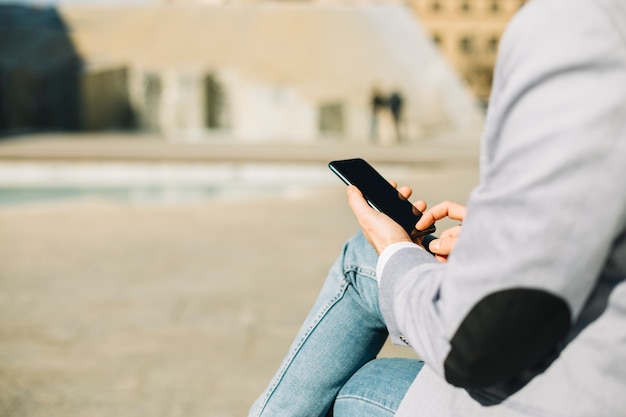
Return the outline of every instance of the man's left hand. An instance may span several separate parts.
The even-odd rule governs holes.
[[[411,238],[401,226],[385,214],[377,211],[370,206],[364,198],[360,190],[354,186],[348,186],[347,191],[349,205],[353,211],[367,239],[379,255],[390,244],[401,242],[412,242]],[[401,187],[398,190],[401,195],[408,199],[413,191],[408,187]],[[414,204],[421,212],[427,207],[425,202],[420,200]]]

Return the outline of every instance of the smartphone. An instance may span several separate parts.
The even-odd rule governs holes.
[[[430,234],[436,231],[434,224],[425,230],[420,231],[415,228],[415,224],[421,218],[422,214],[411,202],[406,199],[383,177],[368,163],[364,159],[356,158],[344,160],[333,161],[328,164],[329,168],[346,184],[356,186],[361,192],[371,207],[387,215],[403,227],[406,232],[412,237],[416,237]]]

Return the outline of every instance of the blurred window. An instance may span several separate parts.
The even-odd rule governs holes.
[[[492,36],[488,41],[488,50],[495,53],[497,51],[499,43],[499,38],[496,36]]]
[[[473,52],[473,39],[469,36],[464,36],[466,37],[462,37],[459,41],[459,47],[461,52],[467,54],[469,54]]]
[[[204,77],[205,105],[205,125],[210,129],[215,129],[226,128],[228,124],[226,118],[226,95],[223,87],[213,75],[210,74]]]
[[[143,127],[147,130],[153,131],[159,129],[159,112],[162,90],[162,84],[160,76],[155,73],[145,73],[143,77],[143,91],[145,111],[143,121]]]
[[[440,47],[442,46],[443,40],[440,34],[436,33],[434,33],[432,37],[433,43]]]
[[[319,108],[319,132],[324,135],[340,135],[344,133],[344,107],[342,103],[336,102],[321,104]]]

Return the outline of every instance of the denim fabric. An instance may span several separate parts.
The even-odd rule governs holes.
[[[352,376],[344,385],[337,396],[333,409],[333,417],[352,417],[356,416],[379,417],[393,417],[405,394],[423,366],[423,362],[418,360],[405,358],[380,358],[367,363]]]
[[[363,366],[374,359],[382,347],[388,335],[378,304],[378,286],[375,277],[377,254],[360,232],[346,244],[342,254],[330,270],[319,296],[278,371],[268,387],[251,408],[249,416],[324,417],[329,413],[337,395],[343,387],[357,393],[356,387],[363,385],[360,379],[345,387],[346,382]],[[343,409],[350,405],[345,395]],[[405,392],[400,392],[398,404]]]

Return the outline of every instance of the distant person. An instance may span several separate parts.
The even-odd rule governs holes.
[[[391,94],[387,100],[387,104],[391,112],[393,118],[397,141],[402,143],[402,119],[403,99],[399,92],[396,91]]]
[[[443,201],[426,211],[417,225],[418,230],[446,217],[462,222],[426,245],[436,256],[428,252],[387,216],[370,208],[357,188],[348,187],[348,201],[364,231],[348,242],[333,267],[312,310],[274,379],[251,409],[251,416],[483,417],[626,417],[626,158],[626,5],[623,0],[532,0],[512,20],[502,40],[483,139],[480,183],[471,195],[467,206]],[[375,359],[389,334],[394,343],[411,347],[422,360],[393,358]],[[403,186],[398,190],[408,198],[412,190]],[[425,202],[416,202],[417,208],[425,209]]]
[[[372,92],[371,101],[371,123],[370,138],[373,143],[377,143],[379,138],[379,125],[380,113],[384,110],[387,105],[386,98],[379,88],[374,88]]]

